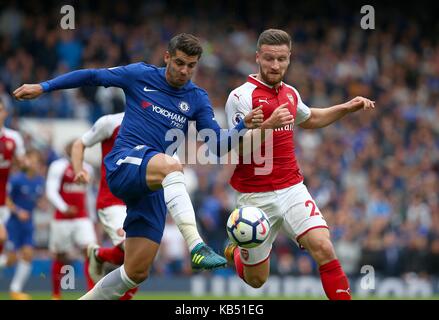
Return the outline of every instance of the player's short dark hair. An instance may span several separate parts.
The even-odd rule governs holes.
[[[43,158],[42,153],[37,149],[33,148],[26,150],[26,155],[24,156],[28,157],[31,156],[35,156],[40,163],[44,162],[43,161]]]
[[[179,50],[189,56],[196,56],[201,57],[203,50],[199,39],[193,35],[185,33],[181,33],[173,37],[170,41],[168,45],[168,51],[171,55],[171,56],[175,55],[177,50]]]
[[[287,45],[291,50],[292,45],[292,41],[290,35],[286,32],[282,30],[278,29],[268,29],[264,31],[260,34],[260,35],[257,42],[257,50],[260,50],[261,46],[265,44],[266,45]]]

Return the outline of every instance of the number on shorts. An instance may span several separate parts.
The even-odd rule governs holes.
[[[317,211],[316,210],[316,206],[314,202],[315,201],[309,200],[308,199],[305,203],[305,206],[308,207],[309,207],[310,204],[312,206],[311,211],[310,217],[311,216],[315,216],[321,214]]]

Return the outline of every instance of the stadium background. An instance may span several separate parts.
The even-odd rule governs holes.
[[[428,297],[438,293],[439,259],[439,48],[438,44],[439,24],[432,13],[439,9],[436,3],[423,1],[412,5],[389,2],[290,1],[250,2],[222,1],[208,4],[204,1],[50,1],[44,2],[0,1],[0,94],[11,114],[6,125],[22,132],[26,144],[42,151],[48,164],[62,154],[62,145],[71,138],[79,136],[102,114],[122,111],[124,100],[120,90],[88,87],[51,93],[33,101],[17,102],[9,94],[22,83],[35,83],[78,68],[109,67],[139,61],[160,65],[167,42],[175,33],[191,32],[203,39],[204,53],[194,80],[208,91],[217,117],[225,128],[224,105],[229,92],[243,82],[248,74],[256,71],[254,60],[255,45],[259,32],[268,27],[285,28],[293,37],[293,55],[286,82],[296,87],[309,106],[329,106],[362,94],[376,101],[376,112],[354,114],[325,129],[314,131],[296,130],[296,140],[299,163],[310,191],[328,222],[339,259],[351,280],[352,290],[357,295]],[[235,278],[233,270],[227,269],[195,276],[191,274],[187,251],[173,224],[169,221],[164,242],[149,281],[142,285],[143,292],[159,298],[162,292],[179,292],[183,297],[220,296],[280,297],[284,298],[318,297],[323,294],[316,265],[288,239],[279,235],[272,252],[271,280],[260,290],[251,290]],[[229,166],[191,165],[186,167],[199,226],[207,243],[220,253],[226,241],[225,222],[234,205],[233,192],[227,183],[233,169]],[[52,208],[43,199],[35,215],[37,248],[32,277],[25,290],[50,292],[50,256],[47,250],[48,228]],[[375,30],[362,30],[360,7],[369,3],[375,7]],[[75,30],[62,30],[60,9],[65,3],[75,7]],[[376,278],[375,290],[361,290],[362,265],[374,267]],[[0,291],[6,294],[13,270],[9,268],[0,273]],[[79,258],[75,263],[77,280],[76,293],[84,288]],[[101,228],[97,225],[98,236],[103,245],[110,245]],[[89,153],[89,158],[98,170],[99,160]]]

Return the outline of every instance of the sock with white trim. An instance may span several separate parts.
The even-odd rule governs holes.
[[[13,292],[22,292],[25,283],[28,279],[30,275],[32,267],[31,263],[28,262],[23,260],[19,260],[15,273],[10,286],[10,291]]]
[[[184,238],[188,246],[190,251],[198,244],[203,242],[199,234],[197,229],[194,209],[185,185],[184,173],[176,171],[169,174],[163,179],[162,183],[166,205],[169,212],[173,218]]]
[[[78,300],[117,300],[125,294],[129,290],[134,288],[138,286],[135,282],[130,279],[127,275],[123,265],[108,274],[103,278],[88,292]]]

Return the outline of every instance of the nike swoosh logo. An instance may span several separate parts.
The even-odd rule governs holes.
[[[158,90],[150,89],[149,89],[145,86],[143,89],[143,91],[147,92],[151,92],[156,91]]]
[[[260,231],[260,235],[265,235],[266,231],[266,227],[265,226],[260,219],[259,221],[261,225],[263,230],[262,231],[261,233]]]

